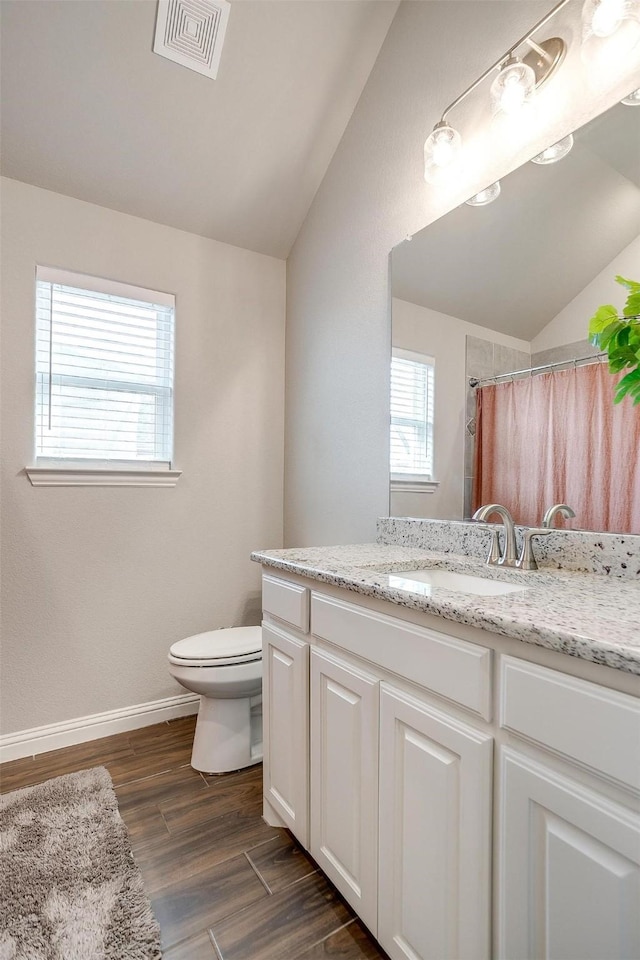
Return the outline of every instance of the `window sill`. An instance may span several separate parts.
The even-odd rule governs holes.
[[[439,485],[439,481],[431,480],[419,480],[415,478],[402,479],[391,477],[390,487],[391,493],[416,493],[431,494],[437,492]]]
[[[140,487],[175,487],[183,471],[162,469],[138,469],[50,466],[33,466],[24,468],[32,486],[93,486],[112,487],[117,486]]]

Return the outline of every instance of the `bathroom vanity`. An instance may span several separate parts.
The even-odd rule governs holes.
[[[481,561],[417,548],[377,543],[359,546],[259,552],[252,557],[263,564],[264,818],[288,827],[347,900],[393,960],[437,960],[469,958],[628,958],[640,956],[640,583],[546,568],[535,573],[489,569]],[[458,590],[412,578],[431,570],[477,579],[478,584],[457,580]]]

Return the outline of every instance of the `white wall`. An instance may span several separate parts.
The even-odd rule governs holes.
[[[443,108],[550,9],[549,3],[529,0],[430,0],[426,3],[403,0],[365,88],[290,255],[287,270],[285,540],[289,545],[364,541],[374,538],[376,517],[388,513],[388,462],[390,307],[388,254],[393,246],[607,108],[640,84],[640,68],[611,49],[599,64],[584,65],[579,49],[581,2],[570,3],[554,21],[554,27],[569,43],[569,54],[557,75],[540,92],[537,108],[520,129],[490,122],[486,85],[450,116],[466,135],[468,171],[445,190],[426,185],[422,177],[422,146]]]
[[[462,519],[464,498],[464,446],[467,392],[466,371],[466,335],[497,343],[515,350],[529,352],[529,342],[393,297],[392,304],[393,329],[392,346],[430,355],[435,359],[435,379],[434,478],[440,482],[435,493],[392,493],[390,511],[391,516],[418,516],[445,519]]]
[[[184,692],[167,674],[166,654],[172,641],[209,628],[260,621],[260,569],[248,559],[251,549],[278,546],[282,540],[283,420],[285,277],[284,262],[5,179],[2,183],[3,332],[2,381],[2,733],[6,733],[153,700]],[[175,488],[32,488],[22,469],[33,460],[34,346],[34,269],[38,262],[177,294],[175,464],[184,473]]]
[[[587,339],[589,321],[599,306],[610,303],[621,311],[627,298],[628,292],[625,288],[615,282],[615,276],[620,275],[628,279],[640,280],[640,236],[630,244],[575,297],[556,317],[552,319],[534,339],[531,344],[532,353]]]

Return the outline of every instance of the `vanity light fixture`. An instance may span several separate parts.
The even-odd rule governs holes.
[[[499,70],[491,86],[491,100],[494,111],[513,113],[532,99],[537,89],[552,76],[564,58],[566,46],[562,38],[554,37],[540,41],[534,41],[532,36],[550,21],[570,0],[561,0],[558,4],[493,64],[442,112],[442,117],[424,143],[424,179],[430,183],[437,183],[450,173],[461,153],[462,147],[462,136],[447,120],[448,113],[457,106],[491,74]],[[624,3],[633,2],[637,0],[619,0]],[[601,2],[614,2],[614,0],[601,0]]]
[[[531,162],[544,165],[554,163],[564,158],[572,149],[574,142],[573,134],[570,134],[556,143],[548,147],[535,157],[533,157]]]
[[[563,61],[567,47],[563,39],[555,36],[545,40],[534,40],[533,36],[547,24],[570,0],[561,0],[551,10],[444,110],[438,122],[424,144],[424,179],[430,183],[437,183],[452,173],[455,165],[461,158],[463,144],[461,135],[448,121],[448,114],[497,69],[498,73],[491,85],[491,100],[493,112],[514,113],[534,98],[537,90],[552,76]],[[593,38],[609,38],[621,28],[621,33],[627,32],[633,44],[640,35],[640,0],[585,0],[582,10],[583,45]],[[567,155],[573,144],[573,138],[569,135],[540,154],[533,161],[540,164],[553,163]],[[621,101],[627,105],[640,105],[640,88]]]
[[[497,181],[467,200],[466,204],[473,206],[484,206],[494,201],[500,195],[501,189],[500,181]]]

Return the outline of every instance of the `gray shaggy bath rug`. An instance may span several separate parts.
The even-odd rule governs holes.
[[[161,959],[159,929],[143,887],[142,877],[134,861],[124,824],[119,813],[111,779],[106,769],[99,767],[56,778],[0,797],[0,960],[157,960]]]

